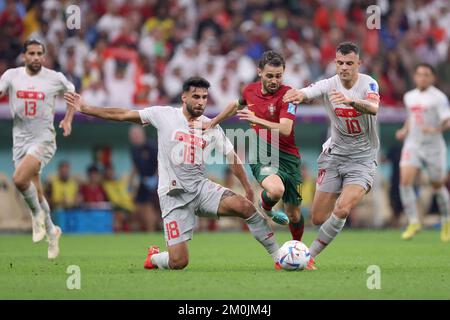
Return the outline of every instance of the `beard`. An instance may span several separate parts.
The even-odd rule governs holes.
[[[194,107],[187,104],[186,105],[186,109],[191,116],[195,118],[199,117],[204,114],[204,109],[194,109]]]
[[[273,87],[270,84],[266,83],[268,84],[264,84],[264,87],[265,91],[271,94],[275,93],[276,92],[277,92],[280,87],[280,85],[277,85]]]
[[[42,64],[40,63],[31,63],[26,65],[27,69],[31,71],[31,72],[35,74],[39,72],[41,70],[42,66]]]

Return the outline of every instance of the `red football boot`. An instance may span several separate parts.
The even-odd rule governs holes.
[[[158,246],[151,246],[148,250],[148,254],[146,259],[144,263],[144,268],[147,269],[157,269],[158,267],[151,262],[151,259],[152,255],[159,253],[160,253],[160,250]]]

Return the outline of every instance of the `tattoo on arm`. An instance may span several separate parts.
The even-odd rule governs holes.
[[[354,100],[356,101],[352,101],[349,105],[351,106],[358,111],[365,114],[374,114],[372,110],[372,109],[374,106],[375,105],[371,102],[366,100]]]
[[[236,195],[237,194],[232,191],[228,189],[226,189],[222,195],[220,202],[221,201],[229,197],[236,196]]]

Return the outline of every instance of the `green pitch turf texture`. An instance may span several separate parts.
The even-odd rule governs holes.
[[[440,243],[438,231],[424,231],[411,241],[400,241],[400,231],[365,231],[345,230],[319,258],[317,271],[288,272],[274,270],[271,259],[249,233],[196,233],[190,244],[190,262],[187,269],[180,271],[158,270],[144,270],[143,263],[149,243],[164,247],[163,234],[69,235],[63,235],[61,242],[61,256],[55,261],[47,261],[47,243],[32,244],[31,235],[0,235],[0,299],[221,299],[450,299],[450,243]],[[66,283],[69,276],[66,272],[69,265],[78,265],[81,271],[81,290],[67,290]],[[367,270],[370,265],[379,265],[381,272],[381,289],[368,290],[367,285],[368,275]],[[288,232],[278,232],[276,236],[279,243],[289,240]],[[305,233],[305,244],[310,244],[316,232],[312,230]]]

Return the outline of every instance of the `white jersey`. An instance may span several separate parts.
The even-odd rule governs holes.
[[[75,88],[73,84],[69,82],[63,74],[43,67],[38,74],[32,76],[27,73],[25,67],[18,67],[6,71],[0,79],[0,91],[4,92],[8,91],[10,109],[13,120],[13,143],[16,148],[20,148],[35,142],[48,142],[55,143],[55,130],[53,125],[55,108],[55,102],[56,96],[62,92],[74,92]]]
[[[151,124],[157,129],[158,137],[158,168],[159,180],[158,193],[160,197],[167,194],[172,195],[176,195],[182,193],[188,197],[193,198],[198,191],[198,187],[199,183],[207,179],[205,175],[205,163],[212,163],[213,159],[211,152],[215,150],[214,158],[219,160],[232,151],[233,151],[233,146],[219,125],[206,131],[196,130],[189,128],[188,122],[182,111],[182,108],[176,108],[169,106],[152,106],[139,111],[140,117],[143,124]],[[200,120],[206,121],[211,119],[201,115]],[[190,200],[186,198],[186,203]]]
[[[379,145],[379,140],[376,128],[376,115],[363,114],[352,107],[347,105],[336,105],[331,103],[328,95],[333,89],[344,94],[347,97],[355,99],[366,99],[369,97],[373,99],[379,99],[378,86],[377,82],[371,77],[367,75],[359,73],[358,79],[351,89],[346,89],[342,84],[338,75],[317,82],[306,88],[301,89],[305,94],[308,99],[323,97],[327,113],[331,121],[331,138],[323,145],[332,149],[332,154],[349,157],[353,159],[362,159],[375,158]]]
[[[437,128],[446,120],[450,118],[450,110],[449,101],[445,94],[434,86],[431,86],[421,92],[418,88],[407,92],[404,96],[404,103],[406,107],[408,115],[408,120],[409,129],[407,137],[405,141],[405,145],[413,145],[419,147],[445,147],[445,141],[442,133],[425,134],[421,131],[424,126]]]

